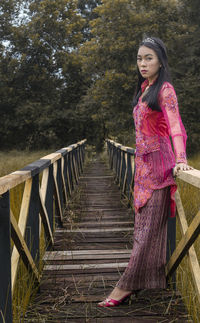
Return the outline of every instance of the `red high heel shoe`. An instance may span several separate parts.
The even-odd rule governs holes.
[[[119,300],[116,300],[111,298],[107,298],[102,302],[98,303],[98,306],[101,307],[113,307],[118,306],[131,296],[132,292],[129,293],[124,296]]]

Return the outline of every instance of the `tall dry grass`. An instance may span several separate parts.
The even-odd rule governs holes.
[[[189,262],[187,256],[185,256],[177,270],[177,287],[180,291],[182,295],[184,301],[188,309],[189,313],[192,317],[195,323],[200,323],[200,305],[198,301],[193,281],[192,275],[190,269]],[[189,225],[199,210],[200,202],[200,190],[180,180],[177,180],[178,186],[186,217],[188,224]],[[200,154],[198,154],[192,158],[188,160],[188,163],[195,168],[200,170]],[[194,246],[197,256],[197,257],[200,264],[200,236],[195,240]],[[177,243],[179,242],[182,236],[179,225],[177,220]]]
[[[12,151],[0,151],[0,177],[1,177],[10,173],[14,171],[18,170],[22,168],[28,164],[48,154],[53,151],[46,150],[34,151],[31,152],[27,151],[10,150]]]

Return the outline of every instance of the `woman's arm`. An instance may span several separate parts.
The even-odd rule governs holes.
[[[166,122],[168,126],[169,132],[172,139],[176,161],[178,163],[186,163],[187,165],[186,150],[186,141],[187,137],[179,112],[177,98],[176,94],[172,85],[168,83],[165,83],[160,93],[159,100],[160,105],[165,118]]]
[[[186,145],[187,135],[180,116],[177,98],[175,91],[172,85],[166,82],[160,92],[159,100],[161,108],[168,126],[169,132],[171,136],[174,148],[174,151],[176,159],[176,165],[173,171],[176,176],[179,170],[188,170],[193,168],[187,165],[186,150]]]

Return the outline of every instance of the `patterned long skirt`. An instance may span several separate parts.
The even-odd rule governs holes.
[[[135,220],[133,242],[133,248],[129,263],[123,274],[118,282],[116,286],[123,289],[128,290],[148,289],[159,288],[166,288],[165,268],[166,258],[167,234],[167,219],[169,214],[170,200],[170,187],[166,187],[162,189],[155,190],[145,206],[141,208],[141,211],[135,215]]]

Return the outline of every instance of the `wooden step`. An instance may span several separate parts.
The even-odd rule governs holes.
[[[75,275],[75,270],[77,274],[77,272],[84,271],[89,274],[92,271],[108,269],[117,270],[120,268],[126,268],[128,264],[128,262],[123,263],[118,262],[114,263],[104,263],[98,264],[94,263],[88,264],[79,264],[73,265],[75,264],[65,265],[45,265],[43,270],[46,271],[54,271],[58,270],[60,271],[67,270],[71,271],[73,270]]]

